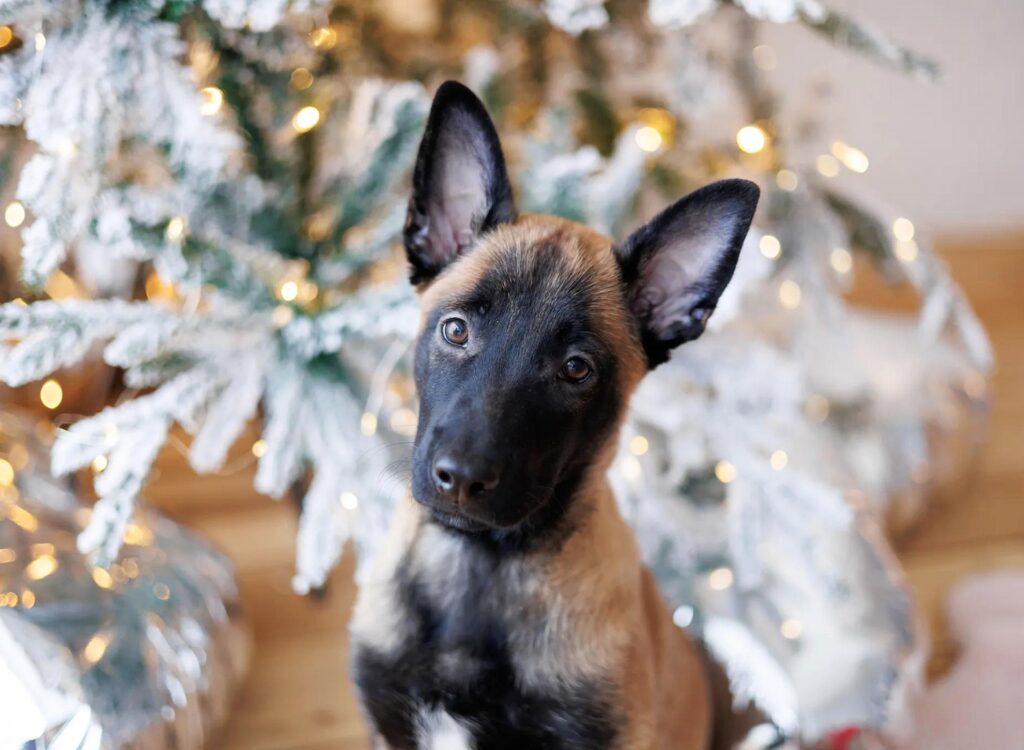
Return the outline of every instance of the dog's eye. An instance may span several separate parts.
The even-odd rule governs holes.
[[[445,340],[450,344],[456,346],[464,346],[468,341],[469,336],[468,325],[464,320],[457,318],[451,318],[443,322],[442,327],[442,334]]]
[[[563,365],[559,373],[561,378],[572,383],[578,384],[587,380],[591,375],[593,370],[590,364],[585,360],[579,357],[574,356],[569,358]]]

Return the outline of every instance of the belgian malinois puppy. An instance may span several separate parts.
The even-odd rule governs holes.
[[[474,749],[691,750],[708,746],[712,716],[708,682],[699,650],[674,625],[605,478],[631,394],[645,373],[668,358],[673,348],[700,336],[733,272],[760,194],[755,184],[740,179],[717,182],[680,199],[619,245],[589,228],[552,216],[517,214],[497,133],[482,104],[466,87],[449,81],[436,94],[416,163],[404,239],[412,276],[423,306],[414,369],[421,407],[413,453],[412,496],[397,509],[390,536],[359,596],[351,627],[354,678],[378,748],[397,750]]]

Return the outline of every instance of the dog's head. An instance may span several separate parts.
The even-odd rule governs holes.
[[[699,336],[734,270],[758,200],[758,187],[745,180],[726,180],[702,188],[676,202],[619,245],[589,228],[553,217],[517,215],[498,136],[481,102],[465,86],[449,81],[435,96],[415,168],[405,238],[412,280],[420,292],[423,318],[414,360],[420,407],[413,462],[412,493],[441,522],[467,532],[507,532],[542,526],[561,516],[586,472],[606,469],[630,395],[647,370],[665,361],[674,347]]]

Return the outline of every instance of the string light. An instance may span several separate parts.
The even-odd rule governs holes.
[[[823,422],[828,418],[830,411],[830,403],[827,398],[819,394],[814,394],[808,398],[805,407],[805,413],[814,421],[819,423]]]
[[[273,325],[279,329],[289,324],[294,317],[294,310],[287,305],[282,304],[276,306],[273,311],[271,318]]]
[[[752,55],[756,66],[762,70],[767,71],[775,70],[776,64],[776,56],[773,48],[765,44],[761,44],[753,48]]]
[[[343,508],[347,510],[353,511],[357,509],[359,504],[358,498],[354,493],[346,491],[341,493],[340,498],[340,502]]]
[[[88,664],[95,664],[102,659],[109,645],[110,639],[109,635],[102,633],[97,633],[87,642],[82,651],[82,657]]]
[[[637,129],[635,136],[635,141],[638,147],[643,151],[650,153],[657,152],[662,146],[663,142],[663,138],[656,128],[648,124]]]
[[[802,625],[800,621],[790,617],[782,622],[780,628],[781,635],[788,640],[794,640],[800,637],[802,633]]]
[[[107,468],[108,460],[105,455],[100,454],[94,458],[91,465],[94,472],[98,474],[103,472]]]
[[[0,488],[8,488],[14,485],[15,471],[13,466],[10,462],[3,458],[0,458]]]
[[[33,608],[36,602],[36,596],[30,589],[23,589],[21,598],[22,604],[27,610]]]
[[[304,67],[299,67],[294,70],[290,77],[290,85],[297,90],[305,90],[311,87],[314,81],[314,77],[310,71]]]
[[[734,481],[737,476],[737,471],[734,465],[730,462],[726,460],[721,460],[715,464],[714,472],[717,479],[724,484],[728,484]]]
[[[708,577],[708,584],[711,589],[718,591],[722,591],[728,589],[732,584],[734,580],[733,572],[728,567],[720,567],[711,571]]]
[[[203,101],[200,107],[200,113],[204,116],[213,116],[221,109],[224,97],[221,89],[213,86],[209,86],[201,89],[200,91]]]
[[[12,562],[17,559],[17,554],[15,550],[10,548],[0,548],[0,564],[4,564]]]
[[[643,475],[642,467],[639,461],[633,456],[627,456],[622,459],[621,469],[623,477],[627,480],[633,482],[638,481]]]
[[[278,289],[278,295],[282,300],[290,302],[295,300],[298,296],[299,290],[299,286],[297,282],[292,280],[286,280],[281,283]]]
[[[389,422],[392,430],[397,433],[410,436],[415,434],[417,425],[417,415],[410,409],[404,407],[395,410],[391,415]]]
[[[24,221],[26,217],[26,212],[23,204],[19,201],[12,201],[6,208],[4,214],[4,219],[8,226],[15,228],[21,225]]]
[[[144,286],[146,297],[151,301],[156,301],[173,302],[176,298],[175,287],[172,283],[154,270],[147,275]]]
[[[839,172],[839,163],[836,158],[829,154],[822,154],[816,158],[816,168],[819,173],[826,177],[835,177]]]
[[[169,220],[165,232],[166,239],[173,242],[180,240],[184,235],[186,228],[186,222],[184,217],[180,216],[175,216]]]
[[[46,45],[46,39],[45,35],[41,32],[37,32],[34,36],[34,44],[36,51],[43,51]]]
[[[898,240],[895,245],[894,252],[897,258],[904,263],[908,263],[912,262],[917,258],[919,250],[916,241],[912,240]]]
[[[60,406],[63,399],[63,390],[59,382],[54,379],[48,379],[41,385],[39,396],[41,403],[48,409],[53,410]]]
[[[778,293],[780,302],[784,308],[792,310],[800,306],[801,298],[801,291],[800,287],[795,281],[787,279],[780,284]]]
[[[251,452],[254,457],[259,458],[265,455],[267,448],[267,442],[263,439],[258,439],[251,445]]]
[[[777,259],[781,253],[781,244],[775,236],[768,234],[764,234],[759,241],[759,248],[762,254],[767,258],[773,260]]]
[[[837,273],[846,274],[852,270],[853,260],[852,255],[849,250],[842,248],[834,248],[830,254],[830,265]]]
[[[12,592],[6,592],[0,596],[0,607],[15,607],[18,603],[18,597],[16,593]]]
[[[364,412],[360,420],[360,427],[363,434],[369,436],[373,435],[376,433],[378,425],[378,420],[376,415],[371,412]]]
[[[788,456],[786,452],[780,449],[772,452],[769,459],[769,463],[774,470],[779,471],[783,470],[788,464]]]
[[[852,171],[858,173],[862,173],[866,172],[869,166],[869,160],[864,152],[841,141],[834,141],[831,149],[834,156],[845,166]]]
[[[629,448],[631,453],[638,456],[646,454],[649,449],[649,441],[645,436],[637,435],[630,440]]]
[[[148,546],[152,544],[154,540],[153,532],[147,527],[134,523],[128,525],[123,536],[123,540],[125,544],[136,546]]]
[[[687,605],[683,605],[676,608],[673,613],[673,622],[677,627],[684,628],[688,627],[693,621],[695,613],[693,608]]]
[[[98,587],[105,589],[110,589],[113,585],[114,581],[110,573],[105,569],[101,567],[94,567],[91,572],[91,576]]]
[[[47,280],[44,286],[45,291],[51,299],[58,300],[73,298],[80,298],[84,296],[81,291],[78,285],[70,276],[59,269],[55,269]]]
[[[768,135],[759,125],[748,125],[739,129],[736,136],[736,142],[741,151],[750,154],[755,154],[761,152],[766,146],[768,142]]]
[[[9,45],[13,39],[13,31],[11,27],[6,25],[0,26],[0,49],[1,49]]]
[[[794,191],[798,187],[799,179],[796,173],[787,169],[782,169],[777,172],[776,177],[776,182],[779,188],[785,191],[790,192]]]
[[[310,40],[313,46],[319,49],[328,50],[332,48],[337,44],[338,36],[337,32],[331,28],[326,26],[315,29],[310,35]]]
[[[37,518],[30,512],[18,505],[12,505],[7,508],[7,515],[8,519],[26,531],[33,533],[38,530],[39,523]]]
[[[321,115],[318,109],[312,106],[306,106],[297,111],[292,120],[292,127],[299,133],[305,133],[313,129],[319,123]]]
[[[670,145],[674,139],[677,123],[673,114],[666,109],[649,107],[640,110],[637,115],[638,122],[645,127],[653,128],[659,137],[657,141],[658,147],[662,147]],[[641,139],[649,137],[653,144],[654,138],[648,134],[643,136],[638,136],[638,146]],[[641,144],[642,150],[658,150],[644,148]]]
[[[906,242],[913,240],[915,235],[915,228],[912,222],[908,219],[904,217],[898,217],[893,223],[892,231],[897,239]]]
[[[70,137],[63,137],[58,144],[58,153],[66,159],[72,159],[78,154],[78,148],[75,142]]]
[[[25,568],[25,575],[32,580],[40,580],[49,576],[58,569],[58,560],[52,555],[40,555],[27,564]]]

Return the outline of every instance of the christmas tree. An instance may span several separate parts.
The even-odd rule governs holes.
[[[478,91],[502,128],[523,210],[556,213],[619,236],[656,207],[713,178],[741,175],[759,181],[766,195],[736,276],[704,340],[661,368],[639,394],[614,474],[622,504],[682,626],[694,628],[727,663],[737,692],[760,701],[783,734],[816,737],[840,725],[886,725],[912,649],[909,606],[870,527],[900,491],[922,492],[939,405],[976,401],[990,361],[987,342],[966,303],[907,219],[875,211],[834,184],[837,173],[866,171],[868,156],[811,120],[782,117],[767,78],[775,52],[757,42],[758,23],[793,23],[911,74],[932,77],[937,66],[814,0],[653,0],[643,3],[591,0],[284,3],[244,0],[0,3],[0,115],[7,154],[0,176],[17,187],[4,218],[20,232],[22,298],[0,307],[0,379],[13,387],[48,377],[102,347],[102,360],[121,371],[125,392],[119,403],[60,430],[51,461],[56,474],[92,467],[98,501],[79,544],[101,563],[115,560],[138,495],[175,422],[192,434],[189,457],[197,472],[218,471],[248,421],[260,418],[256,489],[277,498],[292,490],[303,496],[296,589],[320,586],[350,538],[365,558],[374,549],[405,479],[394,467],[415,424],[405,355],[416,318],[399,248],[411,165],[433,87],[452,76]],[[919,288],[923,302],[917,327],[898,327],[852,309],[841,297],[854,269],[855,252]],[[904,392],[915,390],[924,372],[909,343],[940,376],[941,393],[896,413],[869,357],[905,356],[894,376]],[[835,667],[828,692],[815,675],[837,638],[855,642],[850,663]],[[43,403],[60,404],[60,383],[51,378]]]

